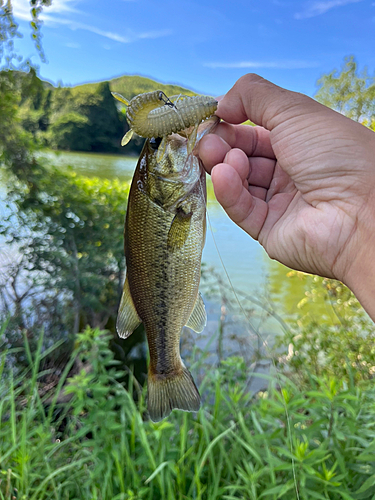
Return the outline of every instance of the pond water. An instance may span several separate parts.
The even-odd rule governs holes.
[[[208,198],[207,210],[208,214],[207,237],[202,259],[205,264],[212,266],[223,271],[221,258],[227,270],[233,285],[254,293],[265,284],[270,259],[259,243],[253,240],[235,224],[229,219],[222,208],[217,202],[214,197],[212,185],[209,176],[207,176]],[[79,174],[104,178],[118,178],[124,181],[131,181],[138,158],[115,155],[107,155],[92,153],[60,152],[46,152],[42,155],[46,157],[56,166],[70,167]]]
[[[207,176],[208,198],[207,210],[208,214],[207,236],[203,256],[203,262],[218,269],[222,268],[219,253],[235,287],[240,287],[250,291],[255,292],[264,285],[267,274],[269,259],[262,247],[229,219],[222,208],[217,202],[214,197],[212,185],[209,176]],[[47,152],[42,155],[46,157],[56,166],[70,167],[76,172],[83,175],[104,178],[118,178],[123,181],[131,182],[138,158],[115,155],[108,155],[92,153],[60,152]]]
[[[269,299],[274,310],[282,317],[298,311],[298,304],[305,295],[304,284],[298,279],[291,280],[287,276],[289,269],[270,259],[259,243],[251,238],[241,229],[231,221],[214,197],[212,185],[209,176],[207,176],[208,200],[207,207],[208,219],[206,243],[203,253],[203,263],[208,267],[213,267],[226,289],[233,288],[239,292],[238,297],[242,303],[245,294],[270,305]],[[43,153],[54,165],[63,168],[71,167],[75,172],[84,175],[102,178],[118,178],[124,181],[131,181],[137,162],[137,157],[91,153],[61,152],[48,151]],[[268,336],[280,331],[280,323],[256,306],[253,300],[252,323],[251,331],[259,331]],[[316,302],[313,307],[313,313],[331,321],[334,316],[329,306],[322,302]],[[232,301],[237,302],[232,295]]]
[[[184,357],[191,353],[194,345],[206,352],[207,360],[211,366],[215,364],[222,358],[232,355],[238,355],[245,358],[251,364],[255,356],[264,360],[255,363],[254,373],[268,373],[267,358],[275,336],[288,327],[285,323],[289,315],[301,310],[297,307],[305,295],[305,282],[300,279],[291,279],[287,277],[289,269],[270,259],[259,243],[255,241],[230,220],[215,199],[210,179],[207,175],[208,200],[207,205],[208,219],[206,243],[203,254],[203,268],[202,291],[207,312],[207,325],[201,335],[195,335],[187,328],[182,336],[181,350]],[[107,155],[92,153],[62,152],[45,151],[39,154],[52,164],[63,169],[72,169],[78,174],[103,178],[118,178],[123,181],[131,182],[138,158],[118,155]],[[319,300],[312,305],[306,304],[304,308],[305,312],[325,321],[334,321],[333,311],[324,300]],[[14,257],[16,249],[2,247],[2,259],[4,264],[9,263]],[[267,385],[264,380],[256,379],[250,390],[258,390]],[[5,197],[5,191],[0,187],[1,198]],[[0,199],[0,212],[3,205]]]

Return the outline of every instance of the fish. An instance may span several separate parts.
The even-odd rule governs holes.
[[[168,416],[173,408],[196,413],[200,407],[200,395],[192,376],[182,361],[180,353],[180,337],[183,327],[187,326],[198,333],[202,331],[207,321],[204,303],[199,291],[201,259],[205,241],[206,225],[206,193],[205,172],[197,153],[197,145],[202,137],[213,130],[220,120],[214,115],[198,127],[196,144],[192,153],[188,153],[188,133],[171,134],[166,137],[164,154],[158,160],[158,151],[162,138],[147,138],[136,167],[129,194],[124,233],[125,237],[126,276],[117,319],[117,332],[120,337],[126,339],[143,322],[147,337],[150,359],[148,370],[148,412],[152,421],[157,422]]]

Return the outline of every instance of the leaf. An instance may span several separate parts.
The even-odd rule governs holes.
[[[308,493],[311,498],[315,498],[319,500],[327,500],[327,498],[316,491],[311,490],[306,488],[304,491],[304,493]]]
[[[286,493],[290,490],[295,487],[294,481],[293,480],[289,480],[286,484],[277,486],[265,491],[261,494],[259,498],[261,498],[265,496],[273,495],[277,494],[277,498],[280,498]]]
[[[341,495],[341,497],[345,500],[356,500],[356,499],[347,493],[341,490],[334,489],[328,488],[329,491],[337,495],[337,494]]]
[[[371,476],[370,476],[356,492],[356,494],[358,494],[364,492],[370,488],[371,487],[375,486],[375,474]]]
[[[145,481],[145,484],[147,484],[151,482],[154,477],[156,477],[159,472],[165,467],[172,462],[166,461],[164,462],[162,462],[155,470]]]
[[[232,425],[232,426],[227,429],[217,436],[213,440],[209,445],[205,451],[200,462],[198,470],[201,471],[202,468],[206,460],[208,455],[217,442],[224,438],[226,435],[232,432],[235,426],[235,424]]]

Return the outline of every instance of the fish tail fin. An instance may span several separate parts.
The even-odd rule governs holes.
[[[173,409],[178,409],[191,412],[197,412],[200,407],[200,396],[192,376],[187,368],[182,363],[181,370],[176,374],[175,372],[168,375],[155,374],[149,371],[148,380],[148,409],[151,420],[157,422],[168,416]]]

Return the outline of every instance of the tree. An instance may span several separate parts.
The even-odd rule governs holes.
[[[119,151],[120,141],[124,127],[119,115],[115,102],[110,90],[108,81],[93,85],[89,85],[72,88],[56,88],[51,92],[49,116],[50,126],[46,135],[47,143],[57,149],[85,151],[103,151],[108,152]]]
[[[68,330],[76,332],[84,325],[103,328],[110,318],[115,319],[123,280],[124,268],[122,225],[125,215],[128,185],[117,180],[112,181],[86,178],[71,172],[62,172],[50,166],[46,167],[36,162],[30,166],[26,175],[18,173],[18,178],[11,177],[12,188],[8,192],[9,215],[0,224],[0,234],[6,237],[8,242],[17,244],[23,267],[30,282],[30,276],[36,277],[29,288],[42,290],[43,300],[54,293],[61,296],[61,302],[66,304],[66,323]],[[16,206],[17,210],[11,209]]]
[[[354,56],[350,56],[345,58],[341,71],[335,70],[328,74],[321,77],[317,83],[319,87],[315,97],[320,102],[353,119],[373,128],[375,125],[375,77],[369,75],[366,66],[360,73]]]
[[[3,324],[0,348],[19,346],[25,333],[30,340],[36,339],[43,330],[46,345],[76,333],[87,325],[110,329],[114,333],[118,306],[121,294],[125,262],[123,252],[123,226],[128,186],[118,181],[105,181],[78,176],[72,171],[65,172],[46,164],[34,154],[39,133],[48,132],[52,104],[65,105],[72,89],[57,89],[54,103],[52,86],[38,78],[34,69],[26,63],[28,72],[9,71],[14,68],[13,39],[20,35],[13,17],[11,2],[0,1],[0,62],[6,57],[7,69],[0,72],[0,164],[3,184],[8,181],[7,199],[8,205],[0,219],[0,235],[6,239],[10,261],[7,268],[3,265],[1,271],[3,279],[0,288],[0,318]],[[71,99],[71,109],[64,112],[73,113],[74,120],[64,120],[61,115],[55,126],[63,131],[63,138],[76,127],[86,129],[87,148],[95,149],[96,140],[111,147],[115,136],[121,137],[122,130],[114,131],[120,122],[107,82],[91,93],[83,92],[79,99]],[[121,338],[112,341],[118,358],[124,363],[128,362],[127,355],[134,346],[145,339],[141,328],[126,344]],[[42,7],[50,4],[50,0],[31,0],[32,35],[41,56],[39,17]],[[132,353],[132,363],[144,362],[144,352]],[[23,354],[14,354],[20,363]],[[66,359],[66,348],[62,357],[63,365]]]
[[[11,0],[0,0],[0,65],[5,61],[5,66],[9,68],[14,67],[14,61],[16,61],[20,64],[23,59],[16,55],[14,51],[14,40],[23,36],[18,30],[18,25],[14,17],[12,4]],[[44,7],[47,7],[51,5],[51,0],[30,0],[30,17],[31,35],[41,59],[44,63],[45,59],[41,41],[41,30],[42,22],[40,19],[40,15]]]

